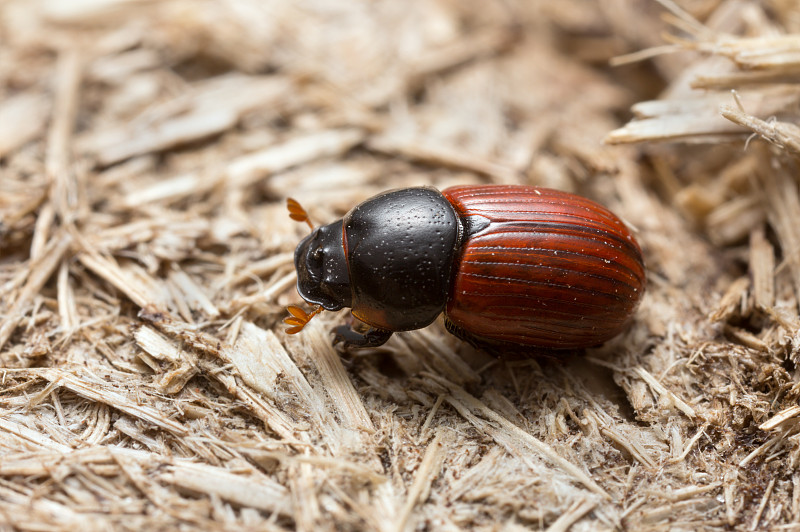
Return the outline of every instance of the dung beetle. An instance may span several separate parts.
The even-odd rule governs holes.
[[[335,329],[335,341],[357,347],[374,347],[385,343],[393,332],[425,328],[444,311],[446,330],[474,345],[493,351],[534,347],[554,349],[582,348],[598,345],[618,334],[636,309],[645,289],[645,272],[640,247],[624,223],[606,208],[588,199],[570,193],[532,186],[489,185],[453,187],[440,191],[430,187],[407,188],[382,193],[356,206],[340,220],[314,229],[297,201],[288,200],[291,217],[309,223],[313,230],[296,248],[294,260],[298,278],[297,289],[302,299],[318,307],[310,314],[297,307],[290,307],[287,333],[298,333],[312,316],[322,311],[350,307],[358,330],[344,325]]]

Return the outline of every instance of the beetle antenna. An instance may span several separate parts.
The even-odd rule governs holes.
[[[292,198],[287,198],[287,209],[288,209],[290,218],[296,221],[300,222],[304,222],[308,224],[311,230],[313,230],[314,226],[310,220],[307,212],[297,201]]]
[[[298,334],[312,318],[322,312],[325,309],[320,305],[310,313],[295,305],[291,305],[286,308],[291,315],[283,320],[284,323],[291,326],[285,330],[287,334]]]

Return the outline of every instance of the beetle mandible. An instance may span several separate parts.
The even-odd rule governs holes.
[[[290,307],[289,333],[298,333],[312,316],[322,311],[350,307],[363,331],[340,325],[335,330],[335,341],[364,348],[382,345],[395,332],[417,329],[431,324],[443,311],[446,330],[474,345],[495,351],[528,347],[563,349],[596,346],[618,334],[637,308],[645,288],[645,272],[640,247],[624,223],[604,207],[588,199],[569,193],[535,186],[487,185],[450,187],[440,192],[432,187],[407,188],[382,193],[359,204],[338,221],[313,229],[297,246],[295,256],[299,295],[318,309],[309,314],[297,307]],[[293,219],[308,222],[305,211],[291,198],[288,206]]]

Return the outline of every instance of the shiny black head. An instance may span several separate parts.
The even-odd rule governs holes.
[[[298,277],[297,286],[298,292],[303,299],[312,304],[317,304],[328,310],[332,311],[351,306],[351,290],[347,262],[344,254],[342,220],[317,228],[298,244],[295,253],[295,265]]]

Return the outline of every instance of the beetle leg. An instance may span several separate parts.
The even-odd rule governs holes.
[[[363,333],[357,332],[348,326],[344,325],[333,328],[334,336],[334,345],[343,341],[345,347],[351,346],[358,347],[376,347],[384,344],[391,336],[393,332],[380,329],[370,328]]]

